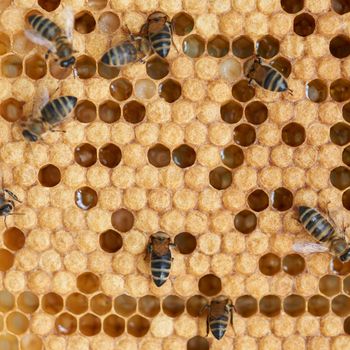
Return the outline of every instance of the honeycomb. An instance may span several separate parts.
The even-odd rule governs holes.
[[[16,207],[17,216],[8,217],[7,226],[0,220],[0,350],[97,350],[101,349],[152,350],[205,350],[350,349],[350,263],[343,264],[326,254],[300,255],[293,252],[292,243],[311,239],[296,220],[295,206],[302,205],[317,207],[332,217],[340,229],[347,229],[350,221],[350,80],[350,2],[345,0],[1,0],[0,6],[0,167],[4,187],[12,190],[24,202]],[[123,38],[123,25],[137,33],[149,14],[157,10],[168,13],[174,24],[174,44],[166,60],[152,55],[145,64],[137,63],[120,69],[106,66],[99,61],[104,52]],[[58,22],[64,5],[72,6],[75,15],[74,46],[78,52],[76,67],[79,78],[57,66],[53,59],[45,60],[43,50],[27,40],[24,34],[27,16],[34,11]],[[41,86],[80,98],[73,117],[62,126],[66,133],[47,133],[43,142],[29,144],[21,137],[20,120],[31,113],[35,92]],[[148,237],[159,229],[167,232],[176,244],[170,278],[160,289],[153,285],[144,255]],[[243,73],[246,60],[256,53],[284,74],[294,95],[273,93],[249,85]],[[219,294],[226,294],[234,301],[236,312],[224,338],[220,341],[206,335],[205,315],[199,315],[203,305]]]

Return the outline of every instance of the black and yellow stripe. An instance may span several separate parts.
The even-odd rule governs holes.
[[[55,23],[48,19],[40,15],[33,15],[29,16],[28,20],[33,29],[38,32],[41,36],[50,41],[52,41],[58,36],[61,34],[61,30]]]
[[[282,92],[288,90],[288,86],[286,81],[282,74],[276,70],[271,67],[268,67],[269,70],[265,77],[263,81],[263,87],[268,90],[270,91],[277,92]]]
[[[225,314],[215,318],[210,317],[209,322],[210,329],[214,337],[218,340],[220,340],[224,335],[226,331],[229,317],[228,316],[230,311],[226,310],[226,307],[225,310]]]
[[[169,277],[172,259],[170,249],[165,255],[161,256],[159,256],[153,252],[152,251],[151,260],[151,268],[152,278],[155,284],[159,287],[163,285]]]
[[[163,28],[158,32],[149,34],[149,40],[154,51],[156,53],[163,58],[165,58],[168,54],[170,50],[171,44],[171,34],[172,36],[171,24],[168,22],[166,22]]]
[[[137,50],[135,46],[130,42],[124,42],[114,47],[109,50],[103,55],[101,60],[104,64],[109,65],[111,65],[119,67],[135,61],[136,61],[137,57]]]
[[[62,96],[49,102],[42,108],[41,113],[42,120],[46,122],[51,125],[59,124],[74,108],[77,102],[77,98],[73,96]]]

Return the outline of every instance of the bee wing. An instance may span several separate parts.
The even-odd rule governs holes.
[[[47,88],[45,87],[40,87],[37,91],[34,99],[33,106],[33,116],[35,117],[40,115],[43,108],[49,101],[49,93]]]
[[[56,52],[56,49],[54,44],[48,40],[44,38],[34,30],[25,30],[24,32],[26,37],[31,41],[36,44],[43,46],[44,46],[53,52]]]
[[[293,245],[293,247],[294,251],[298,253],[307,254],[324,252],[328,252],[329,251],[328,247],[325,246],[318,243],[312,242],[298,242]]]
[[[64,20],[64,25],[65,33],[68,39],[71,41],[73,40],[74,20],[74,15],[73,8],[69,6],[65,6],[62,12],[62,16]]]

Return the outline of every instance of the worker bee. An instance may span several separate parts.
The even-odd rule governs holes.
[[[277,92],[282,92],[287,91],[292,95],[292,90],[288,88],[288,85],[286,80],[282,73],[270,65],[263,63],[261,57],[255,57],[247,62],[245,66],[245,72],[246,76],[249,80],[249,84],[252,84],[253,81],[263,88],[270,91]]]
[[[5,188],[1,188],[0,199],[0,216],[4,216],[4,222],[7,229],[7,227],[6,220],[7,216],[12,215],[23,215],[18,213],[13,213],[13,212],[15,208],[15,201],[22,203],[15,194],[11,191]],[[7,198],[8,196],[12,198]]]
[[[147,21],[143,26],[140,33],[142,36],[146,36],[151,44],[153,51],[161,57],[165,58],[169,53],[172,41],[172,32],[173,34],[172,24],[169,20],[168,16],[162,12],[157,12],[152,13],[148,16]]]
[[[62,30],[57,24],[41,15],[35,14],[29,16],[28,21],[32,28],[31,30],[26,30],[25,34],[32,42],[49,48],[44,58],[47,59],[50,53],[54,53],[56,57],[55,61],[57,61],[62,68],[67,68],[75,64],[76,60],[73,54],[76,52],[73,48],[71,43],[73,37],[74,15],[72,9],[69,7],[65,7],[63,14],[63,18],[65,19],[65,31]]]
[[[171,240],[169,235],[163,232],[157,232],[151,236],[147,248],[147,255],[151,257],[150,261],[152,278],[157,287],[162,286],[166,281],[169,275],[173,258],[171,252],[170,247],[175,247],[175,244],[171,243]]]
[[[314,238],[318,243],[307,242],[294,244],[294,251],[307,254],[307,253],[324,252],[329,251],[335,256],[339,258],[341,262],[346,262],[350,261],[350,247],[345,238],[345,232],[340,232],[325,218],[319,213],[316,209],[304,206],[300,206],[298,210],[299,212],[299,220],[305,228]]]
[[[130,39],[122,42],[109,50],[102,56],[101,60],[105,65],[121,67],[127,64],[141,61],[143,62],[144,57],[148,56],[151,51],[151,48],[149,42],[146,38],[139,36],[134,36],[130,33]]]
[[[39,104],[33,108],[33,116],[23,123],[22,124],[23,129],[22,134],[28,141],[34,142],[41,138],[41,135],[48,131],[59,131],[52,128],[59,124],[69,115],[76,105],[77,102],[77,98],[73,96],[61,96],[57,98],[50,101],[48,94],[46,89],[40,97],[40,103],[36,103]]]
[[[210,309],[207,316],[207,336],[209,333],[209,327],[215,339],[219,340],[223,337],[226,331],[229,320],[232,327],[233,325],[233,312],[234,306],[231,299],[224,295],[220,295],[212,300],[210,304],[205,305],[202,310],[201,313],[206,309]]]

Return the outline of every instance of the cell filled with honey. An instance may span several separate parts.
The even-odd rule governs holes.
[[[146,295],[142,297],[141,297],[138,302],[138,308],[139,312],[147,317],[155,317],[160,311],[160,302],[158,298],[154,296],[150,295]]]

